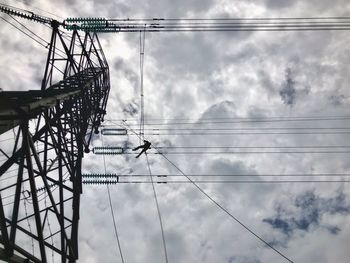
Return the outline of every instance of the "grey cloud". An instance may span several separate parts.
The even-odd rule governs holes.
[[[326,226],[326,228],[331,234],[335,235],[339,234],[339,233],[341,230],[339,227],[335,226]]]
[[[265,5],[266,3],[267,8],[275,9],[288,8],[286,7],[290,8],[299,1],[297,0],[266,0]]]
[[[229,258],[228,263],[261,263],[261,261],[257,259],[245,256],[233,256]]]
[[[269,114],[268,109],[262,109],[258,107],[252,106],[250,106],[248,110],[248,112],[247,117],[254,118],[263,118],[269,116]]]
[[[292,231],[293,229],[291,225],[285,220],[278,218],[270,219],[272,218],[267,218],[262,221],[265,222],[271,225],[273,228],[278,229],[284,233],[285,234],[289,235]]]
[[[172,141],[168,139],[164,139],[160,141],[161,142],[157,141],[152,143],[155,147],[169,147],[174,146]],[[161,149],[162,154],[163,153],[166,153],[167,151],[167,149],[165,148],[163,149]]]
[[[163,18],[177,18],[186,16],[192,14],[192,13],[205,12],[215,3],[211,0],[190,0],[170,1],[172,0],[158,1],[153,0],[151,1],[142,1],[132,0],[126,1],[120,0],[105,2],[107,1],[101,2],[102,1],[92,0],[93,5],[95,14],[97,15],[107,17],[105,16],[116,18],[116,17],[131,18],[140,17]],[[68,5],[72,6],[75,2],[71,0],[64,0]],[[79,9],[79,5],[75,5],[78,14]]]
[[[341,229],[339,226],[323,225],[322,220],[322,216],[326,214],[341,214],[346,215],[350,214],[350,203],[343,192],[338,192],[335,197],[325,198],[318,196],[312,191],[308,191],[295,197],[294,202],[293,202],[297,212],[283,208],[283,204],[279,204],[276,210],[276,216],[263,219],[263,222],[267,223],[273,228],[279,230],[290,238],[296,230],[304,231],[306,232],[314,230],[320,227],[324,227],[332,234],[338,234]]]
[[[330,103],[331,103],[333,106],[338,107],[342,105],[343,105],[343,104],[346,99],[345,95],[341,94],[342,95],[331,95],[329,98]]]
[[[173,35],[166,35],[158,40],[156,44],[150,47],[152,56],[158,57],[157,66],[163,69],[170,73],[172,72],[178,74],[201,74],[208,75],[212,70],[216,68],[220,60],[217,52],[211,42],[211,41],[202,34],[186,35],[182,34],[178,34],[177,38],[173,38]],[[154,43],[154,37],[151,42]]]
[[[336,0],[329,2],[331,1],[323,0],[312,0],[307,2],[307,4],[311,5],[315,12],[328,13],[339,13],[340,16],[346,16],[347,12],[348,12],[348,8],[344,8],[348,2],[345,0]],[[299,2],[303,8],[303,3],[305,7],[305,5],[304,1],[300,1],[301,2]]]
[[[211,106],[202,114],[201,119],[210,118],[214,118],[235,117],[235,110],[236,106],[235,106],[234,102],[227,100],[215,104]]]
[[[22,2],[26,5],[31,5],[33,2],[33,0],[23,0]]]
[[[118,75],[116,76],[122,77],[126,79],[130,82],[130,84],[134,89],[135,91],[139,86],[139,76],[137,72],[132,69],[132,68],[127,62],[120,58],[117,58],[115,62],[113,64],[113,72]]]
[[[292,70],[288,68],[286,71],[285,77],[285,81],[283,84],[281,89],[279,93],[284,104],[291,106],[295,104],[296,96],[295,82],[292,77],[291,71]]]
[[[259,71],[258,69],[257,75],[259,78],[259,82],[260,82],[262,87],[266,89],[269,93],[269,94],[273,94],[275,89],[275,86],[271,78],[270,74],[268,74],[265,70],[261,69]]]
[[[222,158],[217,158],[211,163],[206,167],[204,169],[213,172],[211,173],[224,174],[248,174],[253,175],[258,173],[255,170],[251,168],[246,166],[243,161],[234,161],[221,157]],[[221,178],[224,179],[226,178]]]
[[[347,101],[338,96],[349,96],[348,87],[349,55],[346,50],[347,33],[318,32],[296,33],[291,32],[265,33],[244,33],[185,34],[155,33],[146,35],[145,78],[151,85],[146,88],[146,116],[150,118],[186,118],[197,119],[246,116],[254,118],[274,116],[302,116],[310,114],[344,115]],[[277,246],[286,246],[286,253],[300,257],[294,262],[322,262],[313,258],[320,256],[324,262],[348,262],[347,254],[336,258],[339,243],[348,243],[348,193],[333,195],[333,184],[325,187],[317,185],[323,196],[304,194],[310,185],[299,186],[258,184],[254,185],[204,184],[203,188],[242,220]],[[170,262],[236,262],[280,262],[274,255],[228,219],[189,184],[157,186],[166,235]],[[347,14],[347,1],[298,1],[295,5],[290,1],[239,1],[233,5],[230,1],[165,1],[70,1],[60,2],[38,1],[45,10],[58,10],[60,15],[118,17],[209,17],[243,17],[253,13],[283,16],[285,14]],[[112,200],[122,243],[122,248],[128,262],[159,262],[163,261],[159,228],[150,185],[126,185],[111,186]],[[313,166],[315,171],[341,172],[349,167],[348,155],[319,157],[312,156],[250,155],[243,156],[231,155],[210,156],[168,155],[186,173],[248,173],[309,171]],[[137,114],[139,97],[138,40],[139,34],[100,34],[100,38],[104,46],[111,69],[112,88],[108,104],[108,118],[123,119]],[[105,187],[84,186],[81,205],[80,238],[82,262],[115,262],[118,255],[114,249],[115,240]],[[8,32],[0,28],[2,49],[1,58],[6,71],[1,72],[1,87],[26,89],[39,82],[45,60],[45,52],[39,61],[31,45],[25,46],[19,41],[7,37]],[[151,136],[152,143],[167,146],[282,145],[341,144],[346,136],[323,137],[314,135],[311,143],[309,137],[291,136]],[[132,156],[106,156],[107,172],[148,174],[145,158],[137,160]],[[150,155],[152,173],[179,173],[159,155]],[[87,154],[83,162],[86,171],[103,171],[101,156]],[[104,139],[107,144],[128,147],[138,144],[138,139],[130,135],[127,140],[114,137]],[[294,92],[285,88],[289,79],[283,75],[284,67],[291,68]],[[332,238],[332,245],[322,244],[318,230]],[[119,48],[118,43],[129,46],[127,55]],[[281,197],[286,194],[291,197],[287,202],[281,201]],[[18,78],[17,72],[27,72],[23,78]],[[34,72],[32,61],[39,66]],[[294,103],[292,107],[285,107],[289,101]],[[340,218],[334,222],[325,217]],[[333,96],[333,104],[343,103],[337,107],[331,106]],[[273,203],[280,203],[279,207],[273,207]],[[100,139],[93,139],[97,146]],[[120,52],[114,61],[115,52]],[[278,94],[284,88],[284,95]]]
[[[201,12],[205,12],[215,3],[211,0],[185,0],[173,1],[169,0],[161,1],[155,1],[153,0],[142,6],[146,9],[142,10],[147,14],[152,17],[168,17],[175,18],[187,16],[188,14]]]
[[[213,79],[209,80],[208,86],[204,90],[201,90],[201,93],[205,93],[208,99],[212,98],[212,96],[221,96],[225,90],[225,82],[222,80],[211,80]]]
[[[123,112],[127,114],[128,117],[133,117],[137,115],[139,111],[139,103],[134,100],[134,101],[131,102],[125,105],[123,109]]]
[[[184,236],[173,230],[169,231],[167,231],[166,236],[167,243],[169,248],[169,255],[170,261],[181,261],[186,260],[189,251],[188,250],[185,240]]]

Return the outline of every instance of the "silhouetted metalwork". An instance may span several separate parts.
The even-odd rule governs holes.
[[[6,14],[15,16],[30,20],[34,21],[39,23],[48,24],[50,25],[54,20],[50,18],[44,16],[38,15],[32,12],[17,8],[4,4],[0,4],[0,12],[6,13]]]
[[[98,129],[104,117],[110,86],[108,65],[96,34],[86,33],[82,36],[75,30],[69,38],[59,30],[59,22],[51,20],[52,34],[41,89],[22,92],[0,92],[0,134],[6,133],[14,136],[13,142],[2,143],[0,148],[1,154],[5,157],[0,164],[0,211],[1,233],[0,243],[3,247],[0,251],[0,258],[7,261],[32,262],[47,262],[49,256],[58,257],[60,262],[75,262],[78,258],[78,229],[80,198],[82,191],[81,164],[84,152],[88,152],[93,133],[98,133]]]

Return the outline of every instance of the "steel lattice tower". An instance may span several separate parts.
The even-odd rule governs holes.
[[[109,69],[97,35],[88,32],[80,34],[74,30],[70,36],[60,31],[59,22],[51,20],[52,33],[43,80],[40,90],[0,92],[0,134],[8,133],[14,137],[13,143],[2,143],[0,149],[2,158],[0,164],[0,220],[1,224],[0,251],[0,259],[12,262],[47,262],[49,257],[54,257],[61,262],[75,262],[78,258],[78,231],[80,196],[82,192],[81,168],[84,152],[88,152],[93,133],[97,133],[99,125],[103,120],[110,88]]]

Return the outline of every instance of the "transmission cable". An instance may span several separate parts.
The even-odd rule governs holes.
[[[153,125],[189,125],[212,124],[216,124],[220,123],[224,124],[235,123],[248,123],[281,122],[296,122],[319,121],[333,121],[350,120],[350,116],[342,116],[338,117],[323,117],[305,118],[301,117],[299,118],[295,117],[287,118],[242,118],[230,119],[226,120],[218,119],[218,120],[214,118],[210,121],[205,121],[205,122],[200,120],[197,122],[185,122],[181,121],[169,122],[165,123],[163,122],[153,122],[145,123],[146,126]],[[106,119],[106,121],[117,121],[119,120],[111,119]],[[134,126],[138,124],[129,124],[129,126],[133,127]],[[128,122],[128,120],[123,120],[123,122]]]
[[[121,243],[120,242],[117,228],[116,223],[115,214],[114,216],[114,211],[112,203],[110,191],[108,183],[107,186],[106,184],[108,196],[110,208],[113,221],[114,226],[115,234],[117,241],[118,248],[122,263],[124,263],[124,259],[121,247]],[[106,174],[106,167],[105,156],[103,155],[104,170]],[[102,144],[104,144],[103,141],[103,136],[102,139]]]
[[[316,132],[318,131],[314,132],[170,132],[156,133],[154,132],[146,133],[143,135],[152,136],[171,136],[175,135],[188,136],[220,136],[241,135],[328,135],[341,134],[346,135],[350,134],[350,131],[324,131]],[[129,134],[132,135],[134,134]]]
[[[190,132],[153,132],[145,133],[145,135],[161,136],[168,135],[184,135],[191,136],[189,135],[195,136],[208,135],[314,135],[314,134],[318,135],[322,135],[343,134],[350,134],[350,130],[346,130],[348,131],[313,131],[315,132],[307,131],[297,131],[275,132],[274,131],[268,132]],[[129,134],[132,135],[134,134]]]
[[[162,156],[184,176],[185,176],[190,183],[191,183],[204,195],[220,209],[226,213],[231,218],[238,223],[250,233],[263,243],[273,250],[282,257],[288,261],[292,263],[294,262],[285,255],[274,247],[274,246],[270,244],[252,230],[232,214],[224,207],[221,205],[214,199],[204,190],[195,182],[188,176],[174,163],[163,154],[160,155]],[[154,148],[159,152],[157,148],[157,147],[152,146]],[[133,133],[138,134],[133,130],[132,129]],[[124,122],[126,126],[127,124],[126,123]]]
[[[346,151],[173,151],[175,152],[169,151],[162,151],[150,153],[148,153],[153,155],[165,154],[175,155],[188,154],[194,155],[199,154],[346,154],[350,153],[350,150]],[[133,152],[123,152],[119,154],[133,155],[136,154]]]
[[[58,18],[64,19],[66,19],[58,15],[51,12],[49,12],[45,10],[35,6],[28,4],[27,1],[17,0],[14,1],[18,2],[23,3],[23,4],[28,6],[34,9],[36,9],[43,12],[54,16]],[[9,6],[9,7],[18,9],[18,8],[8,5],[5,6]],[[27,12],[27,10],[22,9],[22,10]]]
[[[193,177],[350,177],[350,173],[301,173],[279,174],[266,173],[262,174],[220,174],[216,173],[214,174],[187,174],[188,176]],[[114,175],[120,178],[125,177],[131,178],[136,177],[149,177],[149,174],[117,174],[119,175]],[[163,173],[157,174],[152,173],[152,177],[165,177],[169,178],[174,177],[182,177],[182,175],[178,174],[167,174]],[[83,176],[88,178],[91,177],[93,178],[98,177],[108,177],[104,175],[106,174],[84,174]],[[112,174],[108,174],[109,177]]]
[[[144,135],[144,91],[143,87],[144,77],[143,70],[144,72],[144,62],[145,42],[145,31],[140,31],[140,99],[141,107],[140,105],[141,110],[140,115],[140,130],[139,134],[140,138],[140,144],[142,139],[142,138]]]
[[[350,18],[346,17],[320,17],[318,18],[245,18],[241,19],[237,18],[217,19],[205,19],[201,18],[183,19],[167,19],[163,18],[143,19],[110,19],[104,20],[107,22],[105,26],[97,28],[97,32],[137,32],[143,29],[148,32],[214,32],[245,31],[303,31],[308,30],[312,31],[329,30],[350,30]],[[84,20],[80,29],[85,29],[92,25],[86,24]]]
[[[338,148],[350,148],[350,145],[324,145],[320,146],[320,145],[315,146],[309,145],[304,145],[300,146],[157,146],[158,149],[210,149],[296,149],[319,149]],[[128,147],[124,149],[132,149]]]
[[[281,116],[259,117],[216,117],[194,118],[148,118],[148,120],[157,121],[184,121],[215,120],[244,120],[265,119],[309,119],[330,118],[349,118],[350,116],[344,115],[314,115],[312,116]],[[139,120],[135,118],[131,119],[110,119],[110,120],[115,121],[137,122]],[[107,122],[109,119],[106,119]]]
[[[24,28],[28,31],[33,35],[42,41],[46,44],[45,46],[46,50],[50,44],[49,42],[48,42],[43,38],[30,29],[22,23],[12,15],[9,15],[11,18]],[[65,56],[62,56],[67,54],[66,53],[60,49],[56,47],[56,51],[57,50],[63,54],[63,55],[59,54],[56,54],[59,56],[63,58]],[[24,33],[23,30],[22,32]],[[43,44],[42,46],[44,46]]]
[[[140,92],[141,98],[140,127],[139,138],[141,143],[142,139],[144,139],[144,125],[145,121],[144,112],[144,92],[143,85],[144,73],[143,75],[144,67],[144,63],[145,43],[145,39],[146,31],[144,30],[145,31],[140,31]],[[150,178],[154,197],[156,205],[157,212],[160,225],[162,238],[163,248],[164,250],[165,262],[168,263],[168,257],[166,244],[164,231],[162,219],[159,205],[156,190],[154,185],[153,178],[150,166],[148,157],[147,152],[145,152],[147,163]]]
[[[29,37],[47,50],[50,43],[48,42],[40,36],[27,27],[22,23],[16,19],[16,18],[11,15],[8,14],[9,18],[10,17],[20,25],[28,31],[46,44],[47,45],[45,45],[38,40],[36,39],[28,33],[23,30],[4,18],[2,17],[0,17],[3,20],[17,29]],[[60,49],[56,47],[55,49],[61,53],[62,54],[56,53],[58,57],[65,58],[66,52],[65,52]],[[52,66],[63,74],[65,73],[61,71],[61,70],[54,65]],[[74,61],[76,60],[74,59],[73,59]]]
[[[29,37],[40,45],[44,47],[45,48],[47,48],[47,46],[46,46],[36,39],[27,33],[23,30],[12,23],[6,19],[2,17],[0,17],[2,20],[9,24],[17,29],[21,32],[23,33]]]
[[[212,184],[216,183],[221,184],[276,184],[307,183],[318,183],[316,184],[325,183],[350,183],[350,180],[282,180],[278,181],[274,180],[262,180],[264,181],[258,180],[193,180],[197,184],[201,184],[208,183]],[[113,184],[152,184],[152,182],[144,180],[144,181],[138,180],[140,181],[125,181],[105,180],[101,181],[95,180],[87,180],[82,182],[84,184],[104,184],[108,185]],[[159,181],[153,182],[158,184],[191,184],[192,182],[181,180],[176,180],[172,181],[168,181],[164,182],[163,181]]]
[[[244,131],[248,130],[249,131],[270,130],[350,130],[350,127],[260,127],[256,128],[248,127],[238,127],[240,128],[234,127],[227,128],[225,127],[220,127],[216,128],[148,128],[144,130],[149,131]]]
[[[151,170],[147,153],[145,153],[147,162],[148,169],[149,171],[149,175],[151,182],[152,187],[155,201],[158,215],[160,225],[161,229],[162,238],[163,246],[164,250],[165,262],[168,263],[168,259],[167,250],[165,239],[164,231],[161,214],[159,205],[156,190],[154,184],[153,178]]]
[[[8,141],[11,140],[15,140],[15,138],[8,138],[6,139],[0,140],[0,142]]]
[[[211,201],[219,208],[232,218],[232,219],[238,223],[249,232],[258,239],[262,242],[281,256],[285,259],[290,262],[294,262],[293,261],[266,241],[260,236],[257,234],[246,225],[242,222],[236,217],[232,214],[224,207],[220,204],[214,199],[204,190],[194,181],[181,170],[178,166],[165,156],[165,155],[161,154],[170,164],[178,170],[181,174],[187,178],[189,182],[193,184],[197,189]]]
[[[54,247],[54,243],[52,231],[50,222],[49,217],[49,216],[47,213],[46,220],[47,218],[47,222],[50,238],[52,247]],[[52,262],[54,263],[55,261],[55,257],[54,250],[51,250]],[[47,196],[45,196],[44,203],[45,209],[49,208],[47,206]]]
[[[0,17],[3,20],[7,23],[9,24],[20,31],[21,32],[26,35],[33,40],[46,49],[48,48],[48,46],[43,44],[39,41],[26,32],[9,21],[2,17]],[[52,66],[61,73],[64,74],[64,72],[63,72],[58,68],[54,65]],[[59,56],[63,58],[65,58],[60,54],[56,54]],[[13,17],[10,15],[9,15],[9,16]],[[46,43],[48,44],[47,41]]]
[[[151,18],[147,19],[143,18],[129,18],[125,19],[117,18],[112,18],[108,20],[110,21],[254,21],[275,20],[312,20],[310,21],[317,20],[333,20],[337,19],[344,20],[350,20],[350,15],[349,17],[339,16],[326,16],[322,17],[266,17],[244,18]]]
[[[26,219],[27,224],[29,229],[29,232],[32,234],[32,229],[30,221],[28,217],[27,204],[26,205],[27,199],[28,198],[24,196],[23,201],[24,199],[24,208]],[[32,255],[35,255],[34,240],[32,235],[31,236],[31,241]],[[24,187],[22,184],[22,193],[24,193]]]
[[[44,42],[48,45],[50,44],[44,39],[33,31],[26,26],[15,18],[14,16],[9,14],[10,17],[19,24],[33,35],[37,37],[39,39]]]

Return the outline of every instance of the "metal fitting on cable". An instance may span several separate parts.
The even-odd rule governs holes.
[[[113,128],[115,129],[109,128],[105,128],[101,130],[103,136],[104,135],[108,136],[115,135],[127,135],[127,130],[123,128]]]
[[[123,154],[124,152],[123,148],[121,147],[94,147],[93,149],[93,153],[95,154],[108,155],[112,155]]]

